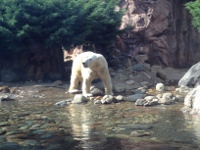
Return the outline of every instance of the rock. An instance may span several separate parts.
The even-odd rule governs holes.
[[[3,94],[1,95],[0,96],[0,101],[10,101],[15,100],[17,96],[13,94]]]
[[[198,85],[200,85],[200,62],[198,63],[197,63],[190,68],[179,81],[178,84],[180,86],[189,86],[194,87]]]
[[[142,87],[138,88],[132,91],[135,93],[138,94],[142,94],[146,93],[147,89],[145,87]]]
[[[147,101],[144,99],[137,99],[135,103],[136,106],[144,106],[144,105]]]
[[[101,99],[101,103],[104,104],[111,104],[113,101],[114,97],[111,95],[106,95]]]
[[[67,105],[71,103],[71,99],[67,100],[60,101],[56,103],[55,104],[55,105],[60,106],[62,107]]]
[[[7,93],[11,92],[10,91],[10,90],[9,86],[0,86],[0,92]]]
[[[125,82],[125,83],[130,85],[135,83],[135,81],[133,80],[128,80],[126,81]]]
[[[157,91],[162,92],[165,90],[165,85],[162,83],[157,83],[156,88]]]
[[[160,98],[158,102],[160,104],[169,105],[173,102],[172,101],[167,99],[161,98]]]
[[[133,94],[135,95],[131,95],[127,96],[128,100],[132,102],[134,102],[138,99],[143,99],[145,96],[145,94]]]
[[[93,96],[98,96],[96,95],[100,96],[98,95],[103,95],[104,92],[102,92],[104,91],[99,88],[92,86],[90,89],[90,91]]]
[[[185,112],[188,112],[192,114],[200,114],[200,98],[199,100],[200,94],[200,85],[198,85],[198,86],[189,92],[186,96],[184,100],[184,107],[181,109]]]
[[[120,102],[127,101],[127,97],[120,95],[119,95],[114,98],[118,101],[115,102]]]
[[[164,93],[162,97],[163,98],[167,100],[172,100],[173,96],[173,94],[171,93]]]
[[[89,101],[89,98],[84,96],[81,94],[75,94],[75,95],[72,101],[70,102],[73,104],[78,104]]]
[[[94,101],[94,104],[97,105],[102,104],[101,100],[98,100]]]
[[[153,101],[151,100],[156,99],[156,96],[146,96],[144,99],[147,101]]]
[[[133,68],[134,71],[145,71],[146,69],[146,65],[145,67],[144,63],[139,63],[133,66]]]
[[[60,80],[56,80],[53,84],[53,86],[59,86],[63,85],[63,82]]]

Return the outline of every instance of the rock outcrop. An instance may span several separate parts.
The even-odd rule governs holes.
[[[199,51],[200,43],[200,35],[194,28],[191,23],[192,17],[186,9],[185,10],[184,4],[189,1],[185,0],[125,0],[121,0],[120,8],[126,10],[122,20],[121,30],[129,26],[130,30],[122,36],[118,37],[116,41],[117,48],[124,52],[128,53],[130,57],[134,58],[136,60],[141,57],[146,58],[145,62],[146,61],[152,64],[158,64],[163,66],[180,67],[189,67],[193,64],[199,61],[200,55],[200,49]]]
[[[200,85],[200,62],[196,64],[191,67],[184,75],[179,81],[178,84],[180,86],[187,86],[194,87],[198,85]]]

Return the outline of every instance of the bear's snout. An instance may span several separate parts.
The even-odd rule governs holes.
[[[82,62],[82,64],[86,69],[88,66],[86,62]]]

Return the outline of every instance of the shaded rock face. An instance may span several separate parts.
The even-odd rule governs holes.
[[[200,49],[199,51],[200,43],[200,35],[192,26],[191,20],[192,18],[188,11],[185,9],[184,4],[189,1],[185,0],[125,0],[121,0],[120,8],[125,10],[125,13],[122,19],[122,23],[120,29],[123,29],[130,26],[130,30],[125,34],[117,38],[116,43],[117,47],[122,51],[124,51],[129,54],[132,58],[136,58],[141,55],[148,59],[146,61],[152,64],[157,64],[165,66],[178,67],[188,67],[195,63],[199,61],[200,55]]]

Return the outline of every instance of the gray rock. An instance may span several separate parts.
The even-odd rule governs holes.
[[[139,63],[133,66],[133,68],[134,71],[145,71],[146,69],[146,65],[145,67],[144,63]]]
[[[144,99],[137,99],[135,103],[136,106],[144,106],[145,102],[146,103],[148,102]]]
[[[151,100],[156,99],[156,96],[146,96],[144,99],[147,101],[153,101]]]
[[[138,99],[143,99],[145,96],[145,94],[133,94],[135,95],[131,95],[127,96],[128,100],[132,102],[134,102]]]
[[[17,97],[17,95],[13,94],[4,94],[4,93],[0,95],[0,101],[11,101],[16,99]]]
[[[127,101],[127,97],[120,95],[119,95],[114,98],[118,101],[117,102]]]
[[[144,87],[140,87],[132,91],[135,93],[138,94],[142,94],[146,93],[147,89]]]
[[[200,85],[200,62],[198,63],[197,63],[190,68],[179,81],[178,84],[180,86],[189,86],[194,87],[198,85]]]
[[[75,94],[75,95],[72,101],[70,102],[73,104],[78,104],[89,101],[89,98],[84,96],[81,94]]]
[[[102,104],[101,100],[98,100],[94,101],[94,104],[97,105]]]
[[[71,99],[67,99],[69,100],[58,101],[60,102],[55,103],[55,105],[60,106],[62,107],[67,105],[71,103]]]
[[[199,100],[200,94],[200,85],[198,85],[198,86],[189,92],[186,96],[184,100],[184,107],[181,109],[185,112],[188,112],[192,114],[200,114],[200,98]]]

